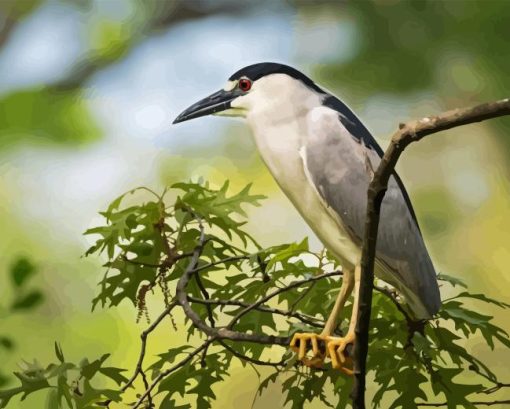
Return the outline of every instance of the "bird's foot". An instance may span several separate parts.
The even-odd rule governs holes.
[[[326,340],[324,336],[313,333],[295,333],[290,343],[290,348],[298,355],[298,359],[305,365],[312,368],[322,368],[326,353],[325,342]],[[311,356],[307,355],[309,345],[311,348]]]
[[[332,367],[339,370],[348,375],[353,376],[353,364],[350,352],[351,348],[347,348],[354,344],[355,337],[354,333],[347,333],[345,337],[340,337],[328,336],[324,337],[326,344],[326,354],[331,359]]]

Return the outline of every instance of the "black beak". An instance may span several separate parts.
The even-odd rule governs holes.
[[[228,91],[220,90],[194,104],[182,112],[173,122],[173,124],[179,123],[184,121],[219,112],[229,109],[231,105],[231,101],[240,95],[236,90]]]

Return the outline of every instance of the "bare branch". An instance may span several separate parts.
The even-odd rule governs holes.
[[[483,104],[470,108],[458,109],[446,112],[439,115],[428,117],[402,125],[398,131],[393,135],[392,140],[379,165],[369,186],[367,208],[361,260],[361,282],[359,298],[358,315],[354,353],[354,382],[351,394],[354,409],[365,409],[365,390],[366,360],[368,352],[368,337],[371,309],[376,245],[380,214],[381,204],[385,194],[390,176],[394,173],[394,169],[401,154],[408,145],[421,139],[428,135],[456,127],[510,114],[510,98],[502,100]]]

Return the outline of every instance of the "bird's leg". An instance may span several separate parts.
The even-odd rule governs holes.
[[[330,336],[334,331],[337,325],[338,317],[339,317],[347,299],[352,292],[355,281],[351,271],[344,270],[342,280],[342,284],[334,305],[332,310],[328,318],[324,328],[321,334],[322,337]]]
[[[298,354],[298,358],[306,365],[310,367],[321,367],[327,353],[325,346],[329,338],[334,339],[330,337],[336,327],[338,318],[339,317],[347,299],[352,291],[354,284],[354,278],[351,271],[344,270],[341,288],[335,302],[333,309],[330,314],[323,330],[321,334],[309,333],[296,333],[293,337],[290,344],[291,349]],[[312,358],[306,356],[308,346],[312,347]]]
[[[358,313],[359,293],[361,271],[361,267],[359,264],[355,267],[354,278],[354,302],[353,302],[351,318],[348,331],[345,337],[326,336],[327,349],[326,354],[330,357],[333,367],[349,375],[353,375],[352,364],[352,360],[348,355],[346,350],[347,346],[354,343],[355,337],[355,330],[358,318],[357,311]]]

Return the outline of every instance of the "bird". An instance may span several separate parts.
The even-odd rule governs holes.
[[[319,239],[342,266],[342,283],[333,307],[322,331],[318,334],[309,332],[295,333],[290,342],[290,347],[304,364],[310,367],[321,367],[328,357],[332,367],[353,376],[352,361],[347,347],[355,342],[361,270],[360,264],[367,203],[367,189],[383,155],[383,151],[368,129],[345,103],[297,69],[284,64],[272,62],[264,62],[246,66],[231,75],[223,88],[189,107],[176,117],[174,124],[211,114],[244,118],[251,130],[261,158],[281,189]],[[410,198],[400,177],[395,171],[390,178],[386,194],[382,203],[376,250],[375,275],[395,288],[404,299],[411,318],[416,321],[430,319],[439,311],[441,302],[436,272],[422,235]],[[353,306],[348,329],[344,336],[337,336],[335,331],[346,302],[353,292]]]

